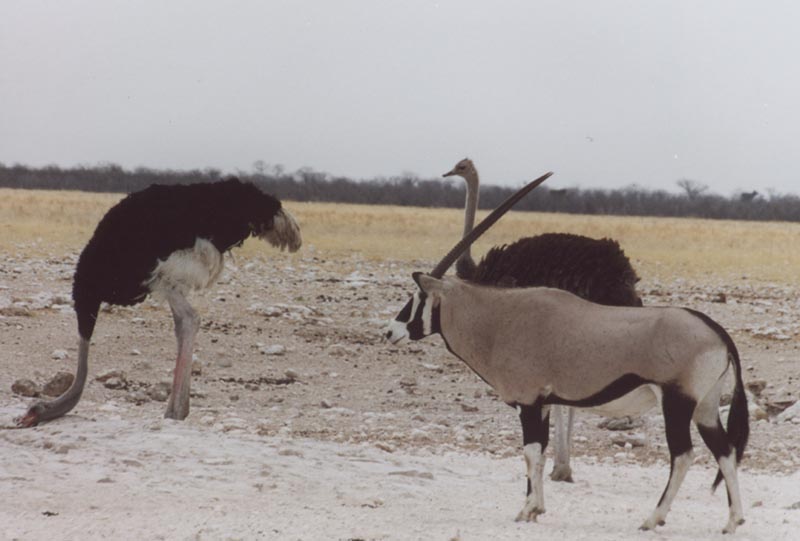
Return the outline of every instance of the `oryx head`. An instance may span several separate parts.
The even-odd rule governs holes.
[[[551,176],[553,172],[549,172],[522,188],[502,203],[467,235],[460,240],[429,274],[416,272],[412,275],[419,288],[397,316],[387,327],[385,337],[395,345],[408,339],[417,340],[434,333],[440,332],[439,321],[439,305],[443,284],[442,277],[463,251],[473,243],[515,204],[524,196]]]

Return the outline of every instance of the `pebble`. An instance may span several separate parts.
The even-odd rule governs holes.
[[[111,369],[106,371],[95,377],[95,380],[101,382],[105,382],[113,378],[126,381],[127,379],[126,375],[124,371],[115,369]]]
[[[285,377],[292,380],[298,380],[299,378],[299,373],[292,369],[287,369],[284,373]]]
[[[74,380],[74,375],[71,373],[62,371],[57,373],[51,380],[46,383],[42,390],[42,393],[48,396],[57,397],[64,393],[70,386]]]
[[[63,360],[68,358],[69,356],[67,351],[63,349],[57,349],[52,352],[51,357],[52,359],[57,360]]]
[[[141,405],[150,401],[152,399],[144,391],[138,390],[129,393],[126,397],[126,400],[133,403],[137,405]]]
[[[624,417],[625,418],[608,419],[601,422],[598,426],[598,428],[606,428],[607,430],[620,431],[630,430],[640,426],[644,423],[639,419],[628,417]]]
[[[31,380],[27,379],[19,379],[13,383],[11,388],[12,392],[18,395],[26,397],[34,397],[39,395],[40,391],[36,383]]]
[[[642,447],[646,445],[646,437],[640,433],[635,433],[633,434],[620,434],[616,435],[611,438],[612,443],[618,446],[627,448]]]
[[[781,422],[798,420],[800,423],[800,400],[791,406],[786,409],[777,416],[776,419],[777,422]]]
[[[167,382],[160,382],[151,386],[146,392],[149,397],[153,400],[159,402],[163,402],[167,401],[171,391],[171,384]]]
[[[285,346],[275,344],[277,345],[273,345],[262,347],[259,350],[261,354],[271,356],[281,356],[285,355],[287,350]]]
[[[353,349],[341,344],[333,344],[327,349],[327,353],[331,356],[338,357],[348,357],[353,356],[357,353]]]

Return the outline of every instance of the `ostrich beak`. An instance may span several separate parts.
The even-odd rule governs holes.
[[[447,177],[452,176],[456,174],[455,169],[452,170],[442,175],[442,177]]]

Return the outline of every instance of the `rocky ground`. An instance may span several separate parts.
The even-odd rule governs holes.
[[[194,304],[204,319],[196,348],[190,416],[184,424],[211,432],[367,446],[387,455],[409,453],[480,453],[496,458],[519,457],[521,436],[515,412],[499,401],[487,386],[456,358],[449,355],[438,336],[397,348],[382,341],[382,325],[402,307],[412,289],[411,270],[426,270],[431,263],[376,262],[306,253],[301,257],[269,255],[231,260],[220,282],[209,292],[196,296]],[[645,305],[684,305],[707,313],[729,330],[740,350],[751,399],[751,439],[743,469],[753,474],[794,475],[800,468],[800,295],[796,286],[762,283],[743,276],[732,283],[673,281],[658,283],[644,279],[640,285]],[[73,256],[36,259],[12,255],[0,262],[0,401],[1,411],[22,413],[34,394],[42,394],[58,372],[74,373],[77,346],[75,318],[70,303],[71,278],[76,260]],[[155,299],[131,308],[112,307],[101,311],[90,354],[90,382],[70,420],[143,422],[161,419],[174,363],[175,343],[169,309]],[[669,461],[658,411],[637,420],[613,423],[590,413],[578,413],[575,430],[576,480],[584,476],[581,464],[668,465]],[[710,466],[713,460],[695,432],[698,463]],[[0,441],[0,448],[19,444],[22,431],[8,431]],[[13,415],[6,415],[0,425],[10,428]],[[59,442],[66,454],[71,444]]]

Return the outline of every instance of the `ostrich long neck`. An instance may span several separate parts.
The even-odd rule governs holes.
[[[463,236],[467,236],[472,230],[474,226],[479,196],[479,179],[477,171],[471,171],[464,176],[466,183],[466,196],[464,226]],[[476,265],[471,255],[471,249],[469,246],[458,259],[456,264],[458,276],[467,278],[474,272]]]

